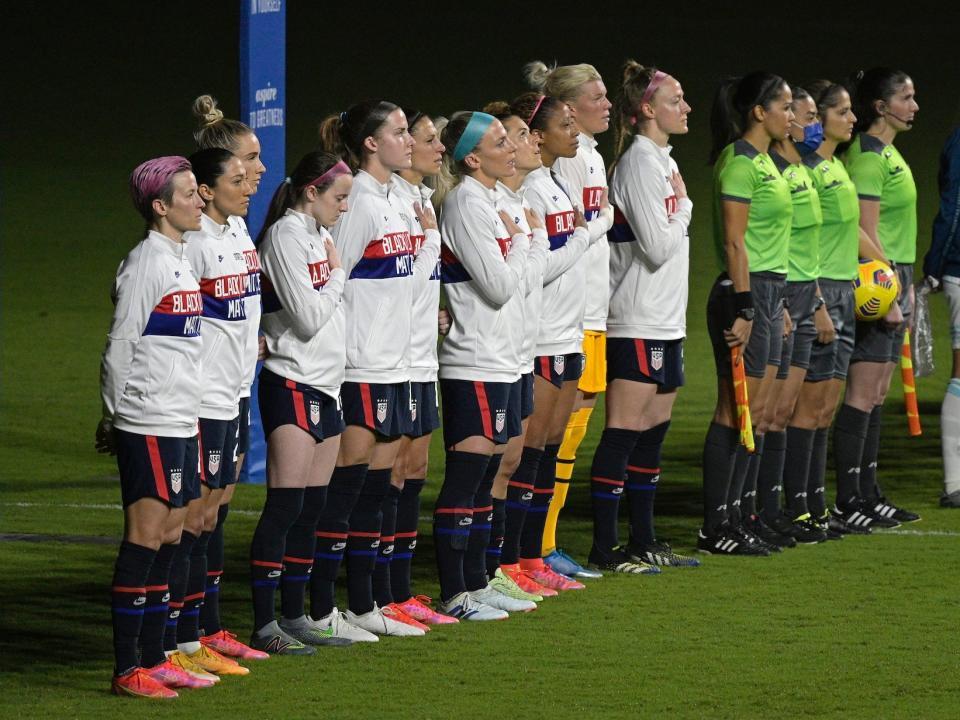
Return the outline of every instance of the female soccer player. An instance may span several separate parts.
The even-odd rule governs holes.
[[[598,222],[592,229],[600,234],[582,260],[586,268],[586,300],[584,316],[584,370],[578,384],[577,399],[558,453],[556,485],[547,513],[542,550],[545,562],[556,572],[577,577],[599,577],[599,572],[584,568],[556,545],[556,524],[567,495],[579,446],[585,436],[598,393],[606,389],[605,333],[610,293],[609,250],[604,225]],[[603,80],[594,67],[588,64],[549,67],[536,60],[523,69],[532,89],[568,103],[578,132],[579,147],[574,158],[558,157],[552,169],[564,182],[575,204],[580,204],[588,222],[598,216],[607,186],[607,179],[604,161],[597,149],[595,136],[608,130],[611,106]]]
[[[687,117],[691,110],[684,98],[682,86],[673,76],[630,60],[625,65],[616,103],[616,158],[611,175],[611,199],[618,212],[610,236],[610,308],[607,326],[606,362],[608,386],[606,424],[591,467],[594,534],[589,564],[635,575],[649,566],[695,566],[700,562],[673,552],[669,545],[656,539],[653,516],[655,494],[660,475],[660,456],[678,389],[684,383],[683,346],[688,289],[689,255],[688,229],[693,206],[669,146],[670,135],[688,133]],[[621,549],[618,538],[618,505],[625,486],[630,508],[630,544]]]
[[[319,628],[304,613],[304,592],[314,560],[314,543],[317,518],[324,505],[327,487],[338,452],[343,424],[339,400],[344,364],[344,321],[341,300],[345,276],[328,230],[346,209],[352,182],[351,170],[335,156],[317,152],[307,154],[274,193],[264,227],[257,241],[263,270],[264,311],[262,324],[268,352],[259,380],[259,401],[267,444],[267,499],[251,545],[254,615],[253,646],[277,654],[312,654],[312,645],[348,644],[354,639],[368,639],[361,630],[359,638],[337,618]],[[282,618],[279,624],[274,618],[274,592],[280,576],[282,585]]]
[[[411,567],[416,547],[420,504],[419,497],[426,480],[431,436],[440,425],[437,386],[438,361],[437,357],[438,325],[433,320],[438,313],[440,294],[440,261],[417,293],[411,311],[410,357],[412,433],[401,438],[397,459],[392,469],[391,486],[384,501],[380,543],[374,575],[374,597],[381,609],[393,606],[414,619],[427,624],[451,624],[458,620],[432,610],[429,597],[413,594],[411,587]],[[433,192],[423,181],[439,174],[445,147],[431,118],[418,110],[403,109],[414,141],[410,167],[393,174],[393,190],[405,204],[401,214],[407,225],[414,253],[418,253],[426,237],[414,210],[414,205],[427,206]]]
[[[207,582],[204,600],[201,610],[200,623],[203,632],[202,643],[225,655],[250,659],[263,658],[263,653],[251,650],[220,624],[219,599],[224,563],[224,525],[249,443],[250,397],[259,352],[261,307],[260,286],[260,267],[257,252],[243,217],[233,214],[227,219],[230,227],[229,237],[247,265],[245,304],[247,335],[243,357],[235,459],[229,458],[220,461],[234,465],[234,471],[225,475],[227,481],[222,494],[216,523],[207,542]],[[192,111],[198,124],[193,136],[199,149],[221,148],[229,151],[240,159],[246,171],[246,179],[252,194],[256,193],[266,168],[261,161],[259,140],[253,130],[242,122],[224,117],[211,95],[201,95],[194,100]]]
[[[739,436],[733,388],[731,348],[742,352],[752,416],[758,420],[757,452],[762,448],[762,421],[765,398],[760,391],[764,380],[771,383],[779,361],[784,327],[782,306],[792,212],[789,189],[767,152],[772,141],[785,139],[793,119],[791,90],[780,76],[758,71],[740,78],[726,81],[718,89],[711,115],[715,191],[714,226],[718,251],[726,269],[715,281],[708,300],[708,326],[719,376],[717,406],[705,440],[703,461],[705,522],[698,534],[697,548],[706,553],[764,555],[770,552],[750,531],[741,526],[738,512],[747,466],[734,468]]]
[[[346,426],[324,509],[318,521],[316,557],[321,559],[312,576],[311,613],[320,624],[335,615],[334,584],[344,548],[348,556],[349,622],[375,634],[424,635],[424,626],[393,608],[379,609],[373,598],[371,580],[380,539],[381,513],[401,435],[412,432],[409,387],[410,314],[397,309],[409,309],[420,286],[428,282],[439,256],[439,233],[432,209],[414,206],[426,238],[415,259],[409,230],[400,213],[409,210],[392,189],[393,172],[410,168],[413,143],[403,111],[391,102],[364,102],[325,120],[320,127],[321,146],[359,168],[349,199],[350,209],[334,227],[333,234],[347,278],[343,298],[346,323],[346,370],[341,395]]]
[[[770,391],[765,410],[764,452],[758,468],[756,504],[759,508],[760,521],[753,525],[754,532],[766,542],[783,547],[793,546],[797,543],[816,543],[825,539],[823,531],[817,526],[781,511],[781,497],[787,449],[787,425],[793,414],[810,361],[812,346],[817,335],[815,312],[821,305],[817,282],[820,271],[819,251],[822,216],[819,196],[811,175],[808,159],[812,159],[824,137],[817,106],[806,89],[794,86],[792,90],[794,118],[787,139],[771,142],[770,155],[790,189],[793,212],[789,248],[787,282],[784,294],[784,308],[790,319],[793,330],[784,339],[776,379]],[[830,319],[824,312],[819,315],[821,322]]]
[[[189,161],[179,156],[152,159],[135,168],[129,180],[134,205],[147,224],[146,236],[121,263],[112,292],[115,308],[101,367],[102,418],[96,432],[96,450],[117,455],[124,512],[124,535],[115,564],[112,592],[113,635],[115,658],[113,693],[153,698],[173,698],[178,694],[168,686],[204,686],[167,661],[162,645],[167,577],[180,535],[188,502],[199,496],[197,422],[201,393],[200,289],[183,248],[183,233],[200,228],[202,203]],[[144,629],[142,655],[137,643]]]
[[[913,81],[905,72],[876,67],[863,74],[857,81],[853,99],[857,118],[856,135],[843,159],[860,199],[860,226],[895,266],[901,292],[897,302],[883,321],[857,324],[857,337],[843,403],[837,415],[834,443],[838,488],[834,515],[847,523],[868,527],[888,527],[919,520],[919,515],[887,502],[877,481],[877,460],[879,451],[882,407],[895,368],[900,358],[903,339],[912,314],[913,300],[912,278],[916,252],[916,188],[910,168],[894,145],[897,135],[911,129],[918,109]]]
[[[854,344],[855,319],[852,281],[857,275],[858,256],[882,258],[882,254],[859,227],[860,213],[856,190],[836,152],[838,146],[850,141],[856,120],[848,92],[842,85],[822,80],[808,84],[807,88],[816,106],[823,128],[823,140],[817,150],[803,159],[819,197],[823,221],[820,232],[818,290],[814,319],[816,334],[804,383],[787,429],[787,446],[783,480],[787,517],[806,525],[814,522],[827,539],[840,539],[842,535],[828,527],[829,514],[825,504],[824,480],[827,459],[828,433],[845,380]]]

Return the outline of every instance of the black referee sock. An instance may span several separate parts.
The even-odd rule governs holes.
[[[114,653],[115,651],[115,675],[121,675],[140,665],[138,657],[138,644],[146,602],[146,582],[157,551],[124,540],[120,545],[114,568],[111,595]]]
[[[204,635],[214,635],[222,629],[219,608],[219,597],[224,565],[224,549],[223,528],[229,512],[229,504],[221,504],[218,509],[218,518],[216,527],[210,536],[207,547],[207,581],[204,602],[201,608],[200,617],[200,625]]]
[[[177,629],[177,640],[179,644],[199,641],[199,622],[200,610],[204,601],[207,578],[207,546],[211,533],[203,532],[198,537],[191,550],[189,570],[183,607],[181,612]]]
[[[758,485],[760,513],[764,521],[768,524],[781,514],[781,498],[787,437],[785,431],[767,431],[764,437],[763,457],[758,464]]]
[[[368,466],[363,464],[334,468],[328,488],[326,502],[317,522],[315,537],[316,541],[313,570],[310,583],[311,595],[311,616],[318,620],[328,616],[335,606],[335,584],[347,544],[350,515],[357,501],[367,473]]]
[[[620,428],[605,428],[596,449],[591,468],[591,493],[593,524],[593,551],[606,555],[615,547],[619,545],[618,526],[619,505],[625,482],[627,465],[638,441],[640,433]]]
[[[382,515],[379,547],[372,579],[374,599],[381,608],[393,603],[396,599],[392,592],[392,565],[397,545],[395,536],[399,498],[402,490],[390,484],[382,505]],[[408,598],[401,598],[400,602],[404,601]]]
[[[395,537],[395,546],[393,558],[390,564],[390,577],[392,594],[395,600],[402,603],[413,596],[411,585],[411,567],[417,543],[420,505],[420,495],[426,480],[417,478],[415,479],[406,479],[398,500]]]
[[[648,545],[654,542],[656,537],[654,522],[654,503],[661,472],[660,464],[663,444],[670,425],[670,420],[640,433],[635,447],[629,458],[626,476],[626,491],[629,509],[630,542],[643,545]]]
[[[553,494],[556,476],[556,461],[560,446],[559,444],[550,444],[545,446],[534,484],[534,495],[521,532],[519,558],[524,559],[540,559],[542,555],[542,543],[546,517]]]
[[[284,618],[294,620],[305,615],[305,590],[310,578],[314,561],[316,524],[325,504],[328,486],[313,486],[305,488],[302,508],[297,519],[287,532],[281,579],[281,613]]]
[[[849,510],[860,497],[860,485],[861,461],[871,413],[861,411],[847,404],[842,404],[838,412],[834,429],[834,455],[837,478],[837,507],[843,511]]]
[[[444,481],[439,494],[433,516],[433,529],[442,600],[447,601],[467,589],[464,576],[464,556],[469,542],[470,528],[473,522],[473,512],[475,496],[491,458],[482,454],[448,450],[446,454],[446,465]]]
[[[871,411],[860,465],[861,469],[859,481],[860,494],[868,503],[871,507],[877,504],[882,495],[877,478],[878,459],[881,436],[882,414],[883,405],[875,405]]]
[[[815,430],[789,426],[786,430],[786,446],[783,478],[785,502],[787,514],[791,520],[801,517],[809,512],[807,501],[808,493],[807,483],[809,477]]]
[[[828,456],[829,436],[829,427],[825,428],[819,428],[815,431],[811,456],[807,488],[807,507],[812,516],[817,519],[823,518],[826,513],[825,476]]]
[[[467,548],[464,557],[464,580],[468,590],[480,590],[486,587],[488,583],[486,560],[486,553],[490,542],[493,517],[493,500],[491,494],[494,481],[502,460],[502,454],[495,454],[491,457],[474,497],[472,520]]]
[[[169,577],[170,599],[168,605],[168,612],[164,638],[164,650],[168,652],[177,650],[177,632],[180,616],[184,606],[184,598],[186,593],[190,564],[190,557],[197,537],[185,529],[181,534],[180,542],[176,547],[174,558]]]
[[[502,550],[504,542],[505,528],[505,499],[493,497],[491,499],[492,509],[490,539],[486,551],[486,571],[488,578],[493,578],[501,563]]]
[[[534,496],[534,484],[543,454],[543,450],[524,446],[518,466],[509,482],[505,501],[504,540],[501,550],[501,565],[513,565],[519,562],[520,541],[527,515]]]
[[[250,557],[251,561],[251,584],[254,614],[254,632],[258,631],[275,619],[275,593],[282,571],[282,565],[287,533],[300,514],[302,508],[304,488],[269,488],[267,490],[265,503],[251,543]]]
[[[173,544],[163,544],[159,549],[153,561],[146,581],[145,590],[146,602],[143,608],[144,612],[143,621],[140,633],[141,666],[147,668],[156,666],[166,660],[163,645],[163,640],[167,617],[170,596],[169,587],[170,570],[178,547]]]
[[[755,453],[748,453],[745,447],[741,444],[737,446],[734,468],[728,500],[730,522],[736,524],[747,518],[756,515],[757,480],[761,461],[764,450],[764,435],[756,434],[754,438],[755,444]]]
[[[735,454],[738,446],[739,436],[738,429],[725,426],[712,421],[705,438],[702,465],[703,472],[704,530],[711,535],[717,534],[721,525],[728,520],[728,495],[731,488]]]
[[[372,577],[379,548],[383,501],[390,486],[391,468],[368,470],[355,506],[350,516],[346,556],[348,599],[349,609],[356,614],[364,614],[372,610],[374,605],[372,586]]]

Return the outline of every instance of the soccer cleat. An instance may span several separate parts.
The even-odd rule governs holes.
[[[201,645],[199,650],[193,653],[187,653],[186,656],[197,665],[209,672],[221,675],[245,675],[249,673],[249,669],[238,664],[234,659],[226,657],[211,649],[205,646]]]
[[[407,615],[412,618],[428,625],[453,624],[460,623],[457,619],[438,612],[432,609],[432,599],[423,595],[417,595],[398,605],[399,608]]]
[[[853,534],[864,535],[868,535],[872,533],[871,525],[874,520],[870,517],[865,515],[855,508],[850,511],[845,513],[835,506],[830,512],[830,516],[828,521],[830,529],[842,535]]]
[[[799,544],[815,544],[826,540],[825,533],[817,526],[809,521],[811,516],[807,513],[793,520],[781,513],[769,523],[766,523],[768,527],[779,534],[793,538]]]
[[[345,614],[345,619],[351,624],[377,635],[403,637],[417,637],[425,635],[424,631],[420,629],[399,621],[385,614],[375,603],[373,609],[367,612],[358,615],[348,610]]]
[[[522,600],[513,598],[496,590],[489,585],[482,589],[468,592],[469,597],[476,602],[508,612],[529,612],[537,609],[536,603],[529,600]]]
[[[275,619],[251,635],[250,646],[273,655],[284,655],[303,656],[315,654],[315,649],[282,630]]]
[[[768,554],[783,553],[784,547],[766,541],[758,536],[745,524],[741,522],[740,524],[731,526],[728,531],[729,535],[742,541],[749,546],[758,547],[767,551]]]
[[[591,549],[588,559],[589,566],[595,569],[620,574],[660,574],[660,568],[645,562],[633,560],[623,548],[619,546],[604,554],[595,548]]]
[[[334,637],[346,639],[355,642],[379,642],[378,636],[352,624],[346,620],[343,613],[339,612],[336,607],[328,615],[320,619],[308,618],[314,627],[320,630],[331,630]]]
[[[730,527],[723,528],[716,534],[705,534],[702,529],[698,531],[697,550],[706,554],[721,555],[762,556],[769,556],[771,552],[752,539],[744,537],[742,533],[736,532]]]
[[[201,637],[199,642],[225,656],[246,660],[264,660],[270,658],[269,654],[252,648],[237,640],[235,634],[221,628],[219,632]]]
[[[597,571],[585,568],[577,562],[565,552],[558,548],[543,558],[544,563],[552,570],[557,573],[569,577],[577,577],[591,579],[601,578],[603,574]]]
[[[534,560],[521,560],[520,565],[523,572],[535,582],[544,587],[559,591],[564,591],[585,589],[585,585],[579,581],[573,580],[552,570],[539,558]]]
[[[885,497],[881,496],[874,508],[875,513],[882,507],[882,511],[885,517],[903,523],[915,522],[921,519],[920,515],[911,511],[899,507],[889,503]]]
[[[512,598],[519,600],[525,600],[535,602],[539,602],[543,600],[543,596],[538,594],[525,591],[508,575],[501,568],[497,568],[494,576],[489,582],[490,587],[499,592]]]
[[[196,689],[210,687],[216,684],[216,680],[199,677],[182,669],[168,659],[154,667],[142,669],[148,676],[167,687],[172,688],[181,688]]]
[[[477,621],[490,621],[507,619],[510,615],[505,611],[476,601],[466,592],[461,592],[446,602],[440,602],[439,607],[444,613],[462,620]]]
[[[167,653],[167,660],[172,664],[187,673],[196,678],[204,680],[209,680],[215,684],[220,682],[220,677],[207,671],[195,663],[183,652],[178,650]]]
[[[554,597],[559,594],[556,590],[543,586],[533,580],[521,569],[519,563],[510,565],[501,565],[500,568],[506,576],[525,592],[535,595],[539,595],[541,598]]]
[[[305,615],[293,620],[281,618],[278,624],[280,630],[301,643],[312,646],[325,646],[342,647],[352,645],[354,641],[336,636],[332,627],[318,627]]]
[[[947,508],[960,508],[960,490],[949,493],[944,492],[941,496],[939,500],[940,507]]]
[[[875,529],[891,529],[899,527],[901,523],[893,517],[897,509],[881,502],[873,502],[864,499],[860,501],[859,510],[864,514],[872,518],[871,527]]]
[[[697,567],[701,564],[698,559],[674,553],[672,549],[668,543],[655,540],[653,543],[647,544],[631,543],[624,549],[629,559],[635,562],[656,566],[673,567]]]
[[[779,548],[791,548],[796,546],[797,542],[791,535],[780,532],[767,524],[757,515],[752,515],[743,521],[743,528],[767,544]]]
[[[138,667],[120,676],[115,676],[112,681],[111,690],[114,694],[155,699],[172,699],[178,697],[178,693],[152,677],[142,668]]]
[[[406,614],[397,603],[392,603],[382,608],[383,614],[397,621],[419,629],[425,633],[430,631],[429,626]]]

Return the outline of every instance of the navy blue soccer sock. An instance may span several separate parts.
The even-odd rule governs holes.
[[[305,590],[310,578],[314,561],[316,524],[325,504],[327,490],[327,486],[314,486],[305,488],[302,508],[299,516],[287,534],[281,579],[281,613],[284,618],[295,620],[305,615]]]
[[[488,578],[493,578],[501,564],[505,532],[505,499],[492,497],[491,501],[492,511],[490,537],[486,553],[486,570]]]
[[[502,565],[516,565],[519,561],[519,557],[521,538],[527,515],[534,496],[534,486],[543,454],[543,450],[524,446],[518,466],[509,482],[504,507],[505,516],[504,525],[504,540],[502,545],[500,561]]]
[[[169,584],[170,596],[164,638],[164,651],[169,652],[177,650],[177,636],[179,621],[184,605],[190,566],[191,552],[198,537],[185,530],[181,534],[180,542],[176,547],[174,558],[169,577]]]
[[[397,544],[395,535],[397,519],[398,505],[401,489],[390,484],[382,505],[382,516],[380,534],[380,543],[372,578],[374,598],[380,607],[384,607],[394,602],[395,598],[392,591],[392,566],[395,555]],[[408,599],[404,597],[400,602]]]
[[[556,462],[560,444],[550,444],[545,446],[534,483],[534,495],[526,517],[521,535],[520,551],[519,555],[522,560],[539,560],[542,556],[542,547],[543,533],[556,479]]]
[[[390,486],[391,468],[368,470],[359,496],[350,517],[347,544],[347,561],[348,599],[349,609],[357,615],[364,614],[372,610],[374,605],[372,579],[380,542],[383,501]]]
[[[414,596],[411,586],[411,567],[417,544],[420,503],[420,495],[425,483],[424,479],[406,479],[398,500],[395,533],[395,547],[390,566],[390,578],[392,595],[397,602],[404,602]]]
[[[138,644],[146,602],[146,582],[156,554],[155,550],[123,540],[120,546],[115,564],[111,591],[112,609],[113,639],[115,656],[115,675],[123,675],[140,664],[138,656]]]
[[[486,554],[490,541],[493,517],[493,500],[491,494],[494,481],[502,460],[502,454],[495,454],[491,457],[474,497],[472,521],[468,543],[464,558],[464,580],[468,590],[480,590],[486,587],[488,583],[486,563]]]
[[[648,545],[654,542],[656,538],[654,522],[654,505],[656,493],[661,474],[660,464],[663,444],[670,425],[670,420],[640,433],[633,451],[629,458],[627,468],[626,493],[628,497],[630,538],[631,544]]]
[[[618,532],[618,516],[620,499],[623,491],[629,457],[633,452],[640,434],[635,431],[617,428],[606,428],[602,434],[596,450],[591,468],[591,492],[593,523],[593,541],[592,554],[608,555],[612,549],[619,545]]]
[[[211,532],[203,532],[197,539],[191,551],[190,562],[183,608],[181,612],[177,630],[177,644],[199,642],[199,622],[200,610],[204,602],[207,577],[207,566],[206,551]]]
[[[218,517],[216,526],[210,536],[207,546],[207,580],[204,600],[200,614],[200,626],[204,635],[214,635],[222,629],[219,607],[220,589],[224,566],[224,524],[229,512],[229,504],[221,504],[218,509]]]
[[[251,586],[254,615],[254,632],[258,631],[275,620],[275,591],[282,573],[282,560],[284,553],[287,533],[300,514],[304,495],[304,488],[268,488],[265,503],[251,543],[250,557],[251,567]]]
[[[140,633],[141,665],[146,668],[153,667],[164,662],[166,658],[163,645],[164,632],[166,624],[170,594],[169,589],[169,577],[174,558],[177,551],[177,544],[163,544],[159,549],[153,561],[146,581],[145,590],[146,602],[144,608],[143,622]]]
[[[489,456],[481,454],[447,450],[445,477],[438,497],[433,518],[433,529],[442,600],[447,601],[467,589],[464,576],[464,555],[468,545],[473,517],[475,495],[490,460]]]

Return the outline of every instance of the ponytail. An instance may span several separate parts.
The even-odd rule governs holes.
[[[878,67],[865,71],[861,71],[854,75],[850,84],[853,109],[857,119],[854,129],[854,133],[866,132],[874,122],[883,116],[876,108],[876,101],[888,102],[903,84],[910,79],[905,72],[884,67]]]
[[[367,101],[351,106],[347,111],[326,117],[319,125],[318,132],[320,149],[343,159],[355,172],[360,169],[366,152],[364,144],[367,137],[375,136],[391,113],[398,109],[397,105],[387,101]]]
[[[767,72],[757,71],[740,78],[728,78],[721,83],[715,96],[710,118],[710,123],[713,140],[709,161],[712,165],[726,146],[743,135],[753,125],[752,112],[756,106],[767,108],[780,96],[786,83],[780,76]]]
[[[640,108],[647,90],[657,71],[656,67],[646,67],[633,60],[626,60],[622,70],[622,81],[613,104],[612,112],[614,121],[614,158],[608,170],[608,177],[612,177],[614,168],[640,126]]]

